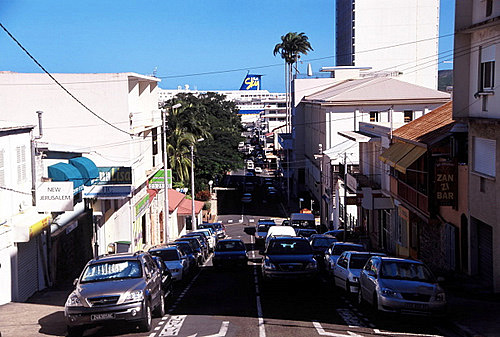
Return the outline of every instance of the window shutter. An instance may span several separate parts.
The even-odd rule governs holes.
[[[496,141],[494,140],[477,137],[475,137],[474,140],[473,167],[474,171],[493,177],[497,176],[495,171],[496,155]]]
[[[20,146],[16,147],[17,163],[17,182],[20,183],[24,183],[26,180],[26,146],[22,145],[24,146]]]

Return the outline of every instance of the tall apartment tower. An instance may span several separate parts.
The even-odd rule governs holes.
[[[372,67],[371,71],[380,76],[399,74],[398,78],[405,81],[437,90],[438,72],[439,0],[336,0],[336,66],[347,66]]]

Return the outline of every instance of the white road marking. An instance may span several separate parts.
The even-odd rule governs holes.
[[[231,223],[233,223],[233,221],[234,220],[230,219],[226,222]]]
[[[170,320],[167,323],[162,331],[160,332],[159,336],[177,336],[187,316],[188,315],[179,315],[175,316],[171,316]]]
[[[260,337],[266,337],[266,334],[264,321],[261,303],[260,298],[259,286],[257,272],[257,264],[254,264],[254,271],[256,295],[256,301],[258,318],[259,336]],[[255,251],[253,250],[252,249],[251,254],[252,259],[255,259]],[[255,237],[251,236],[251,243],[253,246],[254,242],[254,238]]]
[[[322,327],[320,323],[316,321],[314,321],[312,322],[317,331],[319,335],[325,336],[340,337],[363,337],[363,336],[350,331],[346,331],[347,333],[348,334],[343,334],[330,332],[326,332]]]
[[[253,219],[249,219],[249,222],[252,223],[256,221],[252,218]]]
[[[378,334],[387,335],[392,335],[390,336],[399,335],[409,336],[428,337],[444,337],[441,335],[421,334],[413,333],[406,333],[390,332],[382,331],[378,329],[373,329],[374,333]]]
[[[229,323],[229,321],[223,321],[220,329],[218,333],[216,334],[215,334],[204,336],[202,337],[223,337],[227,334]]]

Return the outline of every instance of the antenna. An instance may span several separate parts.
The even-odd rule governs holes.
[[[153,71],[152,76],[154,77],[158,77],[156,76],[158,67],[156,66]]]

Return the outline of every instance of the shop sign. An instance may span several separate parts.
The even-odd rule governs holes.
[[[83,194],[84,198],[99,198],[116,199],[128,197],[131,195],[132,190],[132,186],[128,185],[108,185],[110,186],[102,185],[94,185],[89,187],[85,187]]]
[[[164,189],[164,169],[160,169],[155,174],[149,181],[149,188],[152,189]],[[172,188],[172,171],[171,169],[167,169],[167,186],[168,188]]]
[[[29,231],[29,237],[31,238],[37,235],[38,234],[49,225],[51,217],[50,216],[46,216],[41,220],[30,226]]]
[[[36,196],[36,208],[38,212],[58,212],[71,211],[74,209],[73,204],[74,197],[73,188],[73,181],[67,181],[65,182],[42,182],[37,189]]]
[[[99,177],[96,183],[98,185],[121,185],[132,184],[132,172],[131,167],[98,167],[99,173]]]
[[[456,205],[457,201],[458,189],[458,174],[457,165],[453,162],[437,162],[435,169],[435,178],[436,198],[438,205],[443,206],[452,206]]]
[[[148,207],[149,203],[149,199],[150,195],[148,194],[147,194],[137,203],[135,205],[135,216],[137,217]]]

